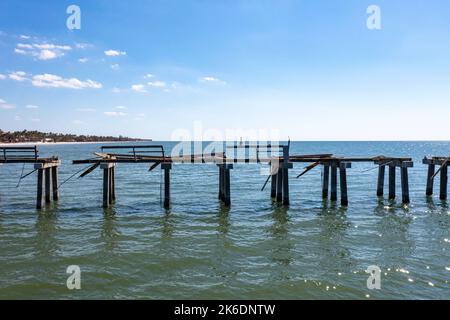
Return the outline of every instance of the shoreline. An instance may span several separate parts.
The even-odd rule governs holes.
[[[58,145],[62,145],[83,144],[105,144],[122,143],[139,142],[143,142],[145,141],[150,142],[153,140],[143,140],[137,141],[131,140],[129,141],[97,141],[75,142],[40,142],[21,142],[5,143],[1,143],[0,141],[0,147],[15,146],[41,146],[45,145],[47,146]]]

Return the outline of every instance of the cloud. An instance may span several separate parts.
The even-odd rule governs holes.
[[[2,74],[0,74],[0,80],[2,80],[6,79],[6,76]]]
[[[78,49],[83,49],[92,48],[93,46],[93,45],[86,43],[76,43],[75,46]]]
[[[220,83],[224,84],[225,82],[215,77],[211,76],[206,76],[201,78],[200,77],[199,81],[205,83]]]
[[[36,105],[26,105],[26,108],[29,109],[39,109],[40,107]]]
[[[22,82],[29,79],[27,78],[26,77],[26,73],[22,71],[15,71],[17,72],[13,72],[8,75],[10,79],[16,81]]]
[[[147,84],[152,87],[158,88],[162,88],[166,87],[166,83],[162,81],[155,81],[153,82],[148,82]]]
[[[124,106],[117,106],[114,108],[118,109],[122,109],[123,110],[128,108]]]
[[[111,69],[115,70],[119,70],[120,69],[120,65],[118,64],[113,64],[112,66],[111,64]]]
[[[146,74],[144,77],[144,79],[149,79],[154,77],[154,75],[150,74]]]
[[[62,56],[68,51],[72,50],[72,47],[65,45],[59,45],[46,43],[40,44],[30,44],[18,43],[14,51],[16,54],[32,56],[39,60],[49,60],[57,58]]]
[[[140,92],[142,93],[147,92],[144,87],[145,87],[144,85],[140,84],[136,84],[131,86],[131,90],[132,90],[136,92]]]
[[[5,100],[1,99],[0,100],[0,109],[7,110],[11,109],[15,109],[15,106],[7,103]]]
[[[113,57],[116,56],[125,56],[126,54],[126,52],[124,51],[108,50],[103,52],[106,54],[104,55]]]
[[[71,78],[67,79],[56,75],[50,74],[42,74],[33,76],[32,82],[33,86],[38,87],[66,88],[69,89],[99,89],[103,87],[101,83],[96,82],[89,79],[85,81],[82,81],[76,78]]]
[[[112,111],[106,111],[108,112],[104,112],[104,115],[111,117],[115,117],[126,116],[126,113],[122,112]]]
[[[32,38],[30,36],[26,35],[20,35],[19,38],[21,39],[25,39],[26,40]]]
[[[85,63],[90,59],[86,58],[81,58],[77,60],[81,63]]]

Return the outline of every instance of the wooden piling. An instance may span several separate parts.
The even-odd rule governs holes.
[[[328,165],[324,165],[323,179],[322,186],[322,197],[325,199],[329,198],[328,197],[329,181],[330,171],[330,166]]]
[[[347,164],[345,163],[340,163],[340,185],[341,205],[344,206],[348,206],[348,202],[347,185],[347,181],[346,172]]]
[[[109,189],[108,198],[109,204],[112,204],[113,202],[113,172],[113,168],[109,168],[108,171],[109,178],[108,181],[109,185]]]
[[[230,169],[229,169],[226,167],[225,166],[224,173],[225,180],[224,199],[224,203],[226,206],[230,206],[231,202],[230,187]]]
[[[385,165],[379,165],[378,173],[377,188],[377,196],[379,196],[379,197],[384,195],[384,189],[385,171]]]
[[[277,185],[276,196],[276,200],[277,202],[281,202],[282,200],[282,195],[283,181],[283,177],[282,170],[283,169],[279,168],[277,174]]]
[[[116,200],[115,183],[115,167],[113,167],[111,168],[112,174],[112,178],[111,176],[112,182],[112,186],[111,190],[112,196],[112,200],[114,201]]]
[[[447,163],[446,163],[441,166],[440,177],[440,199],[443,200],[447,200],[447,195],[448,175],[448,167]]]
[[[219,200],[223,200],[223,181],[224,177],[223,170],[220,164],[219,166],[219,187],[218,198]]]
[[[408,172],[408,169],[405,165],[400,168],[401,172],[401,180],[402,196],[402,200],[403,204],[408,204],[410,203],[409,192]]]
[[[429,164],[428,166],[428,170],[426,188],[426,194],[427,196],[431,196],[433,193],[434,178],[433,176],[435,172],[435,164]]]
[[[110,203],[109,202],[109,195],[110,189],[109,179],[110,177],[109,172],[109,168],[104,168],[103,171],[103,207],[105,208],[109,207]]]
[[[58,166],[54,166],[51,168],[52,184],[53,200],[56,201],[60,200],[59,199],[58,179]]]
[[[172,164],[170,163],[162,163],[161,165],[161,169],[164,170],[164,207],[165,209],[169,209],[170,207],[170,171],[172,167]]]
[[[389,199],[391,200],[395,199],[396,195],[396,169],[395,165],[389,165]]]
[[[271,198],[275,198],[276,197],[277,181],[277,174],[273,174],[271,177]]]
[[[337,201],[337,168],[336,163],[332,163],[331,166],[331,185],[330,200],[333,201]]]
[[[283,181],[283,205],[289,205],[290,200],[289,197],[289,185],[288,172],[288,168],[284,168],[282,169]]]
[[[45,168],[44,171],[45,189],[45,203],[47,204],[51,202],[51,169],[49,168]]]
[[[36,208],[38,209],[42,209],[43,188],[43,181],[44,169],[38,169],[37,184],[37,189]]]

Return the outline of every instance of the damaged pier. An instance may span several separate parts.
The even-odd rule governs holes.
[[[428,170],[426,188],[426,196],[433,196],[433,190],[434,180],[437,175],[440,174],[440,200],[447,200],[448,180],[448,168],[450,157],[442,157],[436,156],[438,157],[433,157],[429,158],[425,157],[422,162],[428,166]],[[439,168],[435,173],[436,166],[439,166]]]
[[[33,147],[0,147],[0,164],[34,164],[34,170],[27,174],[20,177],[22,179],[37,171],[37,185],[36,208],[41,210],[43,201],[48,205],[52,201],[59,201],[58,178],[58,169],[61,163],[57,157],[45,158],[39,157],[39,152],[36,146]]]

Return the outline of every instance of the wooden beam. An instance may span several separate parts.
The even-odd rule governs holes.
[[[54,201],[58,201],[59,199],[58,179],[58,166],[55,166],[51,168],[52,183],[53,199]]]
[[[322,184],[322,196],[325,200],[326,199],[328,198],[329,184],[330,170],[330,166],[328,165],[324,165],[323,179]]]
[[[289,196],[289,183],[288,168],[284,168],[284,166],[282,170],[283,180],[283,205],[289,205],[290,201]]]
[[[404,204],[408,204],[410,203],[409,192],[408,172],[408,168],[407,167],[403,167],[399,170],[401,170],[401,178],[402,198],[402,203]]]
[[[45,203],[47,203],[47,204],[51,202],[51,168],[49,167],[44,169],[45,187]]]
[[[105,168],[103,168],[103,206],[104,208],[108,208],[110,203],[109,202],[110,185],[109,182],[110,175],[109,174],[109,168],[107,167]]]
[[[282,200],[282,195],[283,181],[283,177],[282,170],[280,167],[277,172],[277,185],[276,196],[276,200],[277,202],[281,202]]]
[[[337,199],[337,167],[336,163],[332,163],[331,166],[331,185],[330,200],[332,201],[336,201]]]
[[[377,188],[377,196],[383,196],[384,192],[384,188],[385,172],[385,165],[379,165],[378,173]]]
[[[161,169],[164,170],[164,207],[165,209],[169,209],[170,207],[170,171],[172,167],[172,164],[170,163],[162,163],[161,165]]]
[[[346,169],[347,167],[345,163],[340,163],[340,187],[341,201],[341,205],[344,206],[348,206],[348,202],[347,185]]]
[[[446,164],[442,165],[440,173],[440,199],[443,200],[447,200],[447,194],[448,176],[448,166],[449,165]]]

